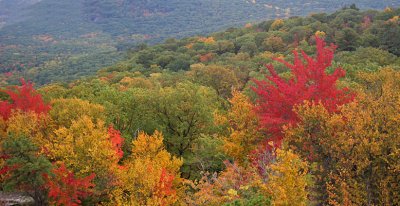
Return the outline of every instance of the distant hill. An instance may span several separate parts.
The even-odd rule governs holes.
[[[237,25],[252,21],[256,21],[274,18],[302,15],[306,15],[312,12],[330,12],[355,2],[360,9],[382,9],[388,6],[399,6],[400,2],[395,0],[389,0],[375,1],[371,0],[355,1],[301,0],[297,1],[281,0],[200,0],[195,1],[179,0],[76,0],[72,1],[56,0],[0,0],[0,14],[3,20],[3,27],[0,31],[2,37],[9,35],[16,36],[48,34],[63,37],[76,37],[87,32],[99,31],[116,36],[122,36],[131,40],[139,41],[146,39],[155,41],[164,39],[168,37],[181,37],[201,33],[211,32],[224,27]]]
[[[200,0],[193,1],[183,0],[75,0],[71,1],[59,0],[0,0],[0,73],[13,72],[28,77],[36,76],[45,66],[47,70],[58,71],[73,67],[73,73],[62,73],[63,78],[73,79],[92,74],[100,68],[114,63],[123,57],[119,52],[130,48],[140,43],[157,43],[169,38],[180,38],[195,35],[204,35],[221,29],[269,19],[308,15],[309,13],[330,12],[354,2],[361,9],[382,9],[388,6],[400,7],[400,2],[396,0],[385,0],[379,1],[367,0],[350,2],[342,0],[335,1],[327,0],[301,0],[297,1],[281,0]],[[47,76],[42,76],[38,81],[42,83],[58,81]]]

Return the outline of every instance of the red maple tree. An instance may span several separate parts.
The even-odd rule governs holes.
[[[44,174],[46,182],[45,187],[49,189],[48,196],[52,203],[56,205],[73,206],[77,206],[81,204],[81,198],[84,198],[88,196],[92,193],[92,189],[95,185],[92,182],[95,176],[94,172],[90,176],[83,178],[75,178],[74,174],[67,169],[63,163],[59,168],[56,168],[52,170],[53,175]]]
[[[0,90],[0,92],[4,92],[4,93],[8,94],[11,101],[0,101],[0,116],[7,121],[11,114],[12,110],[32,111],[38,114],[47,114],[50,109],[50,105],[46,104],[43,100],[41,95],[37,93],[33,87],[33,83],[27,82],[23,79],[21,79],[21,86],[14,86],[10,87],[5,90]]]
[[[270,136],[267,141],[273,141],[275,145],[280,146],[283,138],[282,131],[282,126],[298,122],[298,118],[296,114],[293,110],[294,106],[298,104],[302,104],[305,100],[318,102],[322,103],[329,112],[336,112],[339,106],[354,100],[354,94],[350,92],[347,88],[337,89],[336,84],[338,79],[345,76],[345,71],[340,68],[336,68],[334,72],[330,74],[327,73],[327,68],[331,66],[336,46],[332,44],[328,47],[322,38],[315,36],[317,54],[315,58],[309,56],[303,51],[301,51],[302,59],[296,49],[293,51],[294,57],[294,63],[292,64],[287,62],[282,59],[273,59],[282,63],[289,68],[293,76],[288,81],[279,76],[271,64],[266,66],[271,75],[266,77],[267,80],[254,80],[256,87],[252,88],[258,96],[258,105],[255,109],[259,115],[260,123],[260,129],[268,133]]]

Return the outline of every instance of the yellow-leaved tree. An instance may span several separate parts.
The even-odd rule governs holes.
[[[400,120],[399,116],[400,110],[400,73],[391,69],[382,69],[376,73],[365,73],[358,76],[361,89],[355,102],[342,106],[339,113],[329,113],[322,105],[308,102],[297,107],[296,111],[301,121],[296,127],[289,128],[285,133],[285,137],[291,147],[304,158],[308,158],[313,166],[312,171],[316,176],[317,183],[312,189],[314,195],[313,200],[320,204],[339,205],[396,205],[400,204],[399,184],[400,180],[399,172],[400,166]]]
[[[226,169],[218,174],[207,174],[197,183],[195,188],[197,191],[192,197],[191,205],[205,205],[209,206],[228,205],[261,205],[265,206],[272,205],[286,206],[297,205],[308,205],[308,192],[307,188],[312,184],[312,177],[309,173],[308,168],[308,163],[295,154],[290,150],[275,149],[273,153],[274,159],[268,166],[266,174],[260,175],[256,168],[250,167],[243,167],[239,165],[230,163],[226,161]]]
[[[75,120],[85,115],[89,117],[94,121],[101,120],[105,120],[105,110],[103,106],[98,104],[91,103],[88,101],[75,98],[70,99],[55,99],[51,101],[52,105],[52,109],[49,112],[56,126],[60,126],[69,127],[74,119]]]
[[[267,186],[269,190],[272,195],[272,205],[287,206],[295,205],[299,206],[303,206],[308,205],[308,196],[307,188],[311,183],[311,177],[308,172],[308,163],[300,159],[298,155],[294,154],[291,150],[286,150],[276,149],[276,161],[270,165],[270,169],[268,175],[268,181]]]
[[[78,99],[56,99],[52,101],[52,109],[49,113],[52,119],[51,124],[53,131],[42,145],[46,150],[48,157],[55,162],[64,163],[66,167],[79,177],[85,177],[95,173],[95,177],[94,182],[96,186],[95,189],[94,198],[100,201],[107,196],[110,191],[116,186],[116,174],[119,169],[118,164],[120,157],[117,153],[108,132],[108,127],[105,123],[104,107],[100,105],[91,103],[87,101]]]
[[[164,147],[162,134],[156,131],[153,135],[148,135],[144,133],[140,133],[136,139],[132,143],[132,155],[123,163],[123,167],[120,171],[119,178],[119,187],[113,191],[113,197],[112,201],[114,205],[152,205],[156,206],[161,205],[182,205],[185,189],[184,182],[180,175],[179,169],[184,161],[171,155]]]
[[[248,164],[248,156],[250,152],[256,148],[256,144],[258,140],[260,140],[261,135],[258,130],[258,118],[255,112],[254,107],[249,98],[245,95],[238,91],[233,91],[232,94],[233,97],[229,100],[231,107],[227,114],[223,115],[217,114],[216,119],[217,124],[222,125],[227,125],[229,133],[223,138],[224,143],[222,147],[223,151],[237,162],[242,165]]]
[[[70,127],[62,127],[54,131],[54,136],[51,142],[47,147],[49,149],[50,155],[55,161],[64,162],[68,169],[72,169],[76,175],[84,177],[94,173],[96,174],[95,182],[99,192],[102,191],[101,195],[107,193],[110,188],[113,184],[115,178],[113,174],[116,169],[116,162],[118,162],[119,158],[109,138],[107,127],[105,126],[103,121],[99,120],[95,123],[87,116],[83,116],[73,121]]]
[[[23,112],[21,110],[17,110],[13,111],[10,117],[7,122],[5,129],[2,131],[6,133],[1,137],[6,137],[7,135],[24,136],[30,137],[33,143],[37,145],[43,145],[47,140],[48,136],[52,129],[47,126],[50,120],[48,116],[44,115],[39,116],[35,113],[31,111]]]

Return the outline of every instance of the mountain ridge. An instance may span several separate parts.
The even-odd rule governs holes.
[[[123,52],[136,47],[142,43],[150,44],[159,43],[169,38],[180,39],[184,37],[204,35],[231,27],[240,27],[250,22],[259,22],[270,19],[307,15],[311,13],[324,12],[329,13],[352,2],[342,0],[338,1],[318,0],[320,1],[302,0],[294,2],[285,0],[203,0],[192,2],[181,0],[77,0],[69,2],[62,0],[1,0],[0,5],[9,5],[0,9],[0,28],[0,75],[0,79],[7,73],[12,72],[26,77],[41,76],[39,82],[44,83],[54,81],[48,76],[50,71],[60,74],[68,79],[73,79],[92,74],[101,68],[109,66],[124,57]],[[394,0],[369,1],[354,1],[360,9],[377,8],[383,9],[387,6],[400,6],[400,2]],[[43,70],[47,70],[45,75],[40,74]],[[66,74],[66,70],[76,72]],[[15,12],[9,12],[14,8]],[[3,21],[12,22],[8,24]]]

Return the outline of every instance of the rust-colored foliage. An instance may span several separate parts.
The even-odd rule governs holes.
[[[45,186],[47,187],[49,191],[48,196],[51,203],[56,205],[73,206],[77,206],[81,204],[81,198],[88,197],[91,193],[92,188],[94,185],[92,182],[95,176],[94,172],[91,175],[84,178],[76,178],[73,173],[66,168],[63,163],[59,168],[57,168],[52,171],[54,175],[45,175],[46,182]]]
[[[270,164],[274,162],[276,159],[276,150],[277,148],[272,141],[268,142],[265,142],[260,145],[250,153],[249,158],[250,161],[253,167],[258,170],[258,174],[262,176],[262,178],[266,179],[267,177],[268,171]]]
[[[7,101],[0,101],[0,116],[7,121],[11,114],[12,110],[21,110],[25,112],[28,111],[32,111],[38,114],[42,113],[47,114],[50,109],[50,105],[46,104],[43,100],[41,95],[37,93],[33,87],[33,84],[25,81],[24,79],[21,79],[21,86],[17,86],[11,87],[5,90],[0,90],[0,92],[3,92],[9,95],[11,102]]]
[[[296,50],[293,51],[294,57],[294,63],[292,64],[280,59],[273,59],[282,63],[290,69],[293,75],[292,79],[286,80],[279,76],[271,64],[266,66],[271,75],[266,77],[268,81],[259,81],[255,80],[256,86],[252,89],[258,94],[258,106],[256,110],[259,115],[261,128],[271,134],[271,139],[279,145],[283,138],[282,131],[282,126],[288,124],[294,124],[299,120],[293,109],[295,105],[300,104],[305,100],[320,102],[326,107],[329,112],[336,112],[338,106],[351,101],[354,95],[348,92],[347,88],[340,89],[336,88],[336,84],[337,80],[345,75],[345,71],[339,67],[331,74],[326,73],[326,69],[331,66],[336,46],[330,45],[328,48],[322,39],[316,36],[316,41],[317,53],[316,58],[309,57],[304,51],[301,51],[302,59]]]
[[[214,57],[215,56],[211,53],[206,53],[208,54],[200,55],[199,60],[201,62],[207,62],[211,61]]]
[[[189,205],[199,205],[216,206],[223,205],[228,202],[234,201],[242,198],[246,198],[247,195],[254,195],[269,196],[266,185],[262,181],[257,173],[253,171],[251,167],[244,168],[234,162],[233,164],[228,161],[225,161],[226,169],[219,174],[215,173],[213,174],[205,173],[202,179],[195,186],[198,191],[193,195],[193,202]]]

